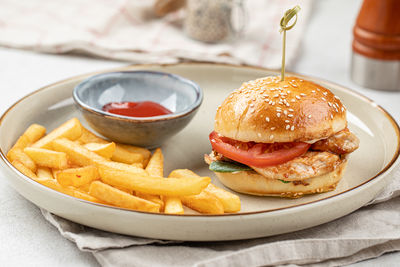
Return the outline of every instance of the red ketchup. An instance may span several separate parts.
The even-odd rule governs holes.
[[[173,113],[170,110],[159,104],[155,102],[151,101],[144,101],[140,102],[112,102],[107,104],[103,106],[102,110],[108,112],[115,114],[126,116],[135,117],[150,117],[164,115]]]

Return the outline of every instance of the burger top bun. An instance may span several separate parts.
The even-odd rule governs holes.
[[[214,127],[216,132],[226,137],[245,142],[252,141],[262,143],[285,142],[303,141],[304,142],[327,138],[347,127],[346,110],[339,98],[327,89],[315,83],[295,77],[285,77],[285,81],[281,81],[279,76],[262,78],[244,83],[241,87],[230,94],[217,110]]]

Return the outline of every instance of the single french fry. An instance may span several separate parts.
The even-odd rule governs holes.
[[[126,208],[134,210],[146,211],[151,212],[159,212],[160,208],[158,204],[145,200],[129,194],[99,181],[96,181],[91,184],[89,192],[90,195],[99,199],[105,202],[119,207]]]
[[[18,149],[23,149],[29,145],[31,144],[29,143],[31,143],[29,139],[26,135],[21,135],[23,136],[20,136],[14,145],[10,150],[11,151],[13,149],[20,148]]]
[[[52,168],[60,169],[64,169],[68,167],[68,162],[66,153],[62,152],[59,152],[46,149],[30,147],[25,147],[24,151],[37,165]]]
[[[43,137],[46,131],[45,127],[42,126],[37,124],[31,124],[25,131],[18,139],[17,141],[12,148],[18,148],[23,149],[32,143],[36,142],[38,140],[42,137]]]
[[[164,158],[162,152],[160,148],[157,148],[154,152],[149,161],[145,169],[149,174],[151,176],[159,177],[163,177],[163,170]]]
[[[144,159],[143,164],[145,168],[151,156],[151,152],[148,149],[136,146],[124,144],[118,143],[116,145],[125,149],[133,153],[138,153],[142,154]]]
[[[120,146],[116,146],[115,150],[111,158],[111,160],[118,162],[129,164],[136,163],[142,163],[144,158],[143,159],[143,155],[139,153],[134,153],[129,151],[125,149]]]
[[[209,177],[192,178],[172,178],[166,179],[159,177],[152,177],[145,175],[122,171],[118,169],[108,167],[100,165],[99,170],[100,177],[103,182],[114,186],[118,186],[134,190],[135,192],[139,192],[157,195],[173,196],[194,195],[198,194],[209,184],[211,180]]]
[[[109,142],[111,143],[103,143],[105,144],[99,143],[87,143],[83,145],[86,148],[90,151],[94,152],[99,155],[107,159],[110,159],[114,153],[115,151],[115,143],[113,142]]]
[[[29,142],[29,143],[33,143],[37,141],[44,136],[46,132],[46,128],[38,124],[31,124],[24,133],[23,136],[25,136],[28,138]]]
[[[59,183],[64,186],[70,186],[79,187],[88,184],[97,179],[99,179],[99,174],[96,166],[87,166],[78,168],[71,169],[67,169],[59,171],[56,175],[56,178]]]
[[[20,161],[16,160],[14,160],[13,162],[12,160],[12,165],[18,170],[25,175],[33,179],[37,178],[36,174],[33,172],[22,163]]]
[[[178,197],[163,197],[164,205],[164,213],[171,214],[184,214],[184,210],[183,208],[181,199]]]
[[[37,169],[37,170],[36,174],[39,179],[54,179],[54,177],[52,173],[52,170],[47,167],[43,167],[39,166]]]
[[[220,200],[224,208],[224,212],[236,212],[240,211],[241,207],[240,197],[228,191],[218,187],[211,183],[204,189],[204,191],[213,195]],[[192,171],[187,169],[178,169],[171,172],[170,177],[182,178],[183,177],[201,177]]]
[[[82,133],[80,137],[76,140],[81,144],[94,143],[99,143],[103,144],[108,143],[110,142],[106,140],[94,134],[94,133],[82,126]]]
[[[81,135],[82,131],[82,127],[81,124],[77,118],[73,118],[63,124],[49,133],[49,134],[38,140],[38,141],[31,145],[32,147],[37,148],[44,148],[51,149],[51,145],[52,141],[58,138],[66,138],[70,140],[74,140],[78,139]]]
[[[188,196],[184,196],[180,197],[183,204],[188,207],[201,213],[212,214],[224,214],[224,209],[223,205],[219,199],[215,196],[213,194],[209,193],[204,189],[200,194]],[[173,177],[181,179],[184,178],[196,178],[201,177],[194,173],[193,173],[189,170],[176,170],[172,172],[168,177]]]
[[[33,172],[35,172],[37,168],[36,164],[23,150],[23,149],[16,147],[18,148],[13,148],[8,151],[7,156],[10,162],[12,162],[16,160],[23,164],[25,166]]]
[[[102,162],[107,161],[106,159],[102,157],[80,145],[79,145],[72,141],[65,138],[61,138],[55,140],[51,143],[53,150],[66,153],[68,157],[72,164],[75,164],[81,166],[96,165]]]

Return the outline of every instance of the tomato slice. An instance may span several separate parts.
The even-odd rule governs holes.
[[[310,144],[301,142],[281,143],[266,143],[242,142],[225,137],[220,136],[219,134],[214,131],[210,133],[209,138],[213,149],[228,158],[233,160],[250,166],[261,167],[265,167],[277,165],[284,163],[304,154],[310,146]]]

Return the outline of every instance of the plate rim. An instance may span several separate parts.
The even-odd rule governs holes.
[[[310,205],[328,201],[334,198],[345,196],[354,191],[363,187],[389,171],[395,165],[396,161],[400,159],[400,126],[388,111],[371,99],[354,90],[328,80],[309,75],[293,72],[287,72],[287,74],[309,79],[316,82],[321,82],[333,87],[337,87],[353,95],[362,99],[381,112],[391,123],[398,139],[396,151],[389,163],[385,166],[375,175],[362,183],[336,194],[319,199],[285,207],[259,211],[231,213],[217,214],[173,214],[155,213],[133,210],[96,203],[81,199],[68,195],[62,193],[47,187],[35,181],[18,171],[8,160],[1,147],[0,150],[0,158],[6,166],[8,166],[19,178],[39,186],[52,193],[58,194],[62,197],[66,197],[76,201],[104,208],[116,210],[123,212],[144,214],[148,215],[175,216],[190,218],[191,217],[199,218],[216,217],[226,217],[245,216],[272,213],[290,210],[296,208],[303,208]],[[0,127],[10,111],[17,105],[25,99],[49,88],[76,80],[87,78],[91,76],[107,72],[125,71],[129,71],[133,69],[149,67],[170,67],[182,65],[197,65],[206,66],[206,65],[244,69],[253,69],[261,71],[270,72],[279,74],[279,70],[266,68],[244,64],[217,63],[203,62],[192,62],[184,62],[161,64],[131,64],[124,66],[81,74],[57,81],[41,87],[25,95],[9,106],[3,113],[0,118]]]

